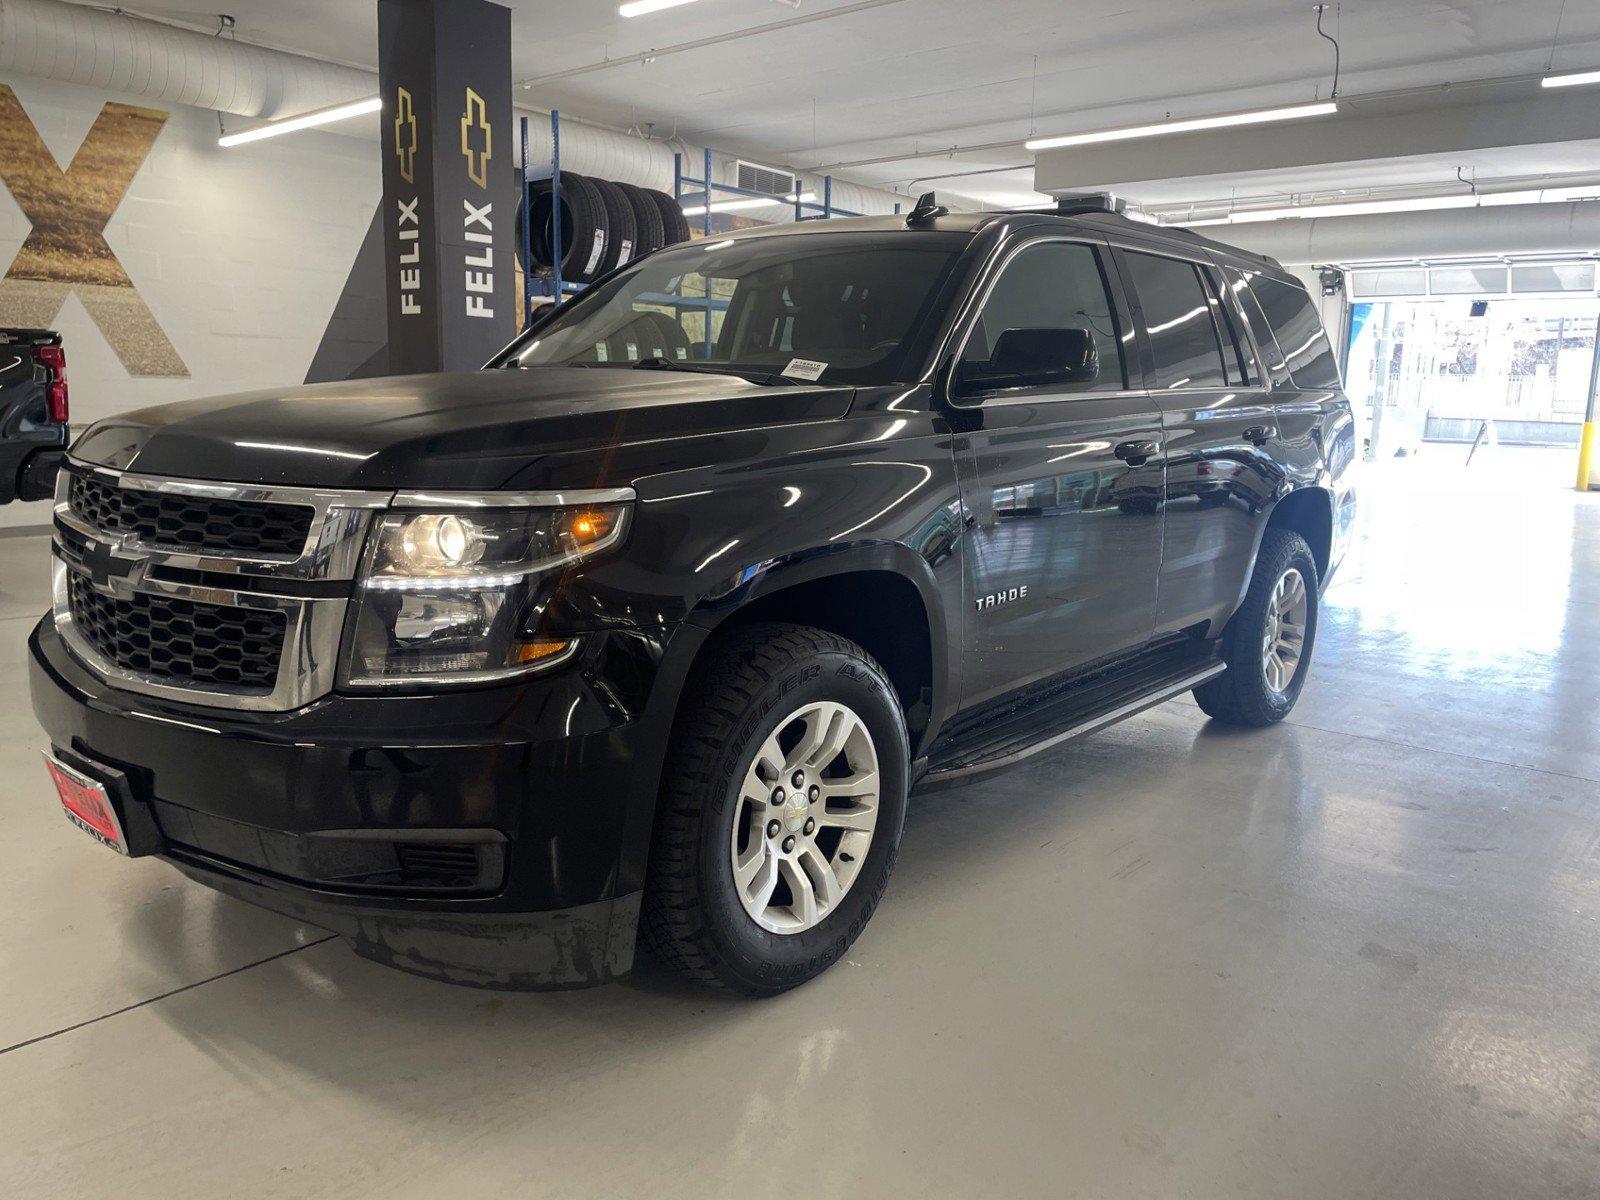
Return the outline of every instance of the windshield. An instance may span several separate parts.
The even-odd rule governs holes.
[[[647,365],[665,369],[675,366],[755,376],[849,384],[897,383],[917,360],[952,267],[970,240],[966,234],[910,232],[813,234],[697,242],[659,252],[573,301],[509,349],[503,367]]]

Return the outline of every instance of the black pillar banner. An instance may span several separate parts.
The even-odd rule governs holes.
[[[484,0],[379,0],[380,85],[383,96],[383,207],[390,372],[397,373],[476,369],[514,336],[516,183],[512,157],[510,9]]]

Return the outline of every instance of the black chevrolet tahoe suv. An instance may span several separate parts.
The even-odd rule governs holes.
[[[99,422],[76,441],[55,495],[52,608],[31,636],[31,691],[63,805],[75,823],[128,854],[159,854],[196,881],[343,935],[360,954],[437,979],[513,988],[589,985],[628,971],[638,944],[689,976],[753,995],[782,992],[843,956],[884,895],[912,791],[969,779],[1192,690],[1212,718],[1254,727],[1283,719],[1305,685],[1324,587],[1352,533],[1354,427],[1327,338],[1304,288],[1272,261],[1087,206],[1043,213],[950,213],[925,205],[908,217],[801,223],[674,246],[627,265],[542,317],[483,370],[312,386],[167,405]]]

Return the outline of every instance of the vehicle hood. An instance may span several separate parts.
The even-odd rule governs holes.
[[[651,460],[650,446],[841,417],[850,409],[852,388],[762,385],[731,376],[619,368],[534,368],[389,377],[247,393],[149,408],[102,421],[86,432],[73,449],[76,458],[143,474],[223,481],[339,488],[441,488],[472,489],[603,486],[627,484],[630,465]]]

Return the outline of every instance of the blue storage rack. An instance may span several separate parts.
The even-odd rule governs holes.
[[[552,157],[547,167],[530,167],[529,158],[528,117],[520,118],[522,234],[521,255],[525,281],[524,310],[525,324],[532,321],[534,296],[558,297],[582,290],[583,284],[563,281],[561,273],[562,253],[560,219],[552,221],[552,247],[553,275],[548,279],[536,275],[532,260],[532,219],[531,184],[548,179],[552,182],[552,192],[557,198],[561,195],[560,144],[560,110],[551,110]]]
[[[713,166],[713,153],[709,148],[704,151],[703,175],[698,179],[684,174],[683,154],[674,154],[674,196],[681,206],[687,201],[703,204],[703,234],[711,236],[713,219],[712,205],[718,192],[734,197],[772,199],[771,193],[711,181]],[[825,219],[837,216],[860,216],[864,214],[834,207],[832,203],[832,176],[823,176],[823,201],[802,201],[797,179],[793,211],[795,221]],[[685,184],[702,190],[685,195]]]
[[[530,189],[533,183],[549,179],[555,196],[561,195],[560,134],[560,112],[550,111],[552,151],[550,164],[536,168],[529,165],[528,117],[520,118],[522,215],[521,256],[525,282],[525,323],[532,320],[535,296],[560,298],[584,290],[585,284],[563,280],[560,265],[563,253],[559,218],[552,222],[551,256],[554,266],[548,277],[536,274],[532,262],[532,209]],[[674,197],[681,207],[686,201],[702,203],[704,208],[702,230],[705,237],[713,235],[712,205],[717,194],[748,198],[771,198],[771,194],[712,181],[713,153],[709,148],[704,152],[703,173],[699,179],[685,174],[682,153],[674,154]],[[858,216],[863,215],[832,205],[832,176],[824,176],[822,202],[800,200],[801,192],[797,190],[792,204],[795,221],[826,219],[837,216]],[[705,308],[707,345],[711,343],[711,312],[726,309],[728,302],[708,294],[704,297],[640,296],[645,301],[680,308]],[[685,185],[702,189],[685,195]]]

